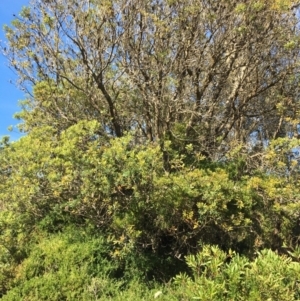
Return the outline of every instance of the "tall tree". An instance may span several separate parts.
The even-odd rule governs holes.
[[[27,130],[39,124],[56,124],[59,129],[63,129],[83,119],[97,119],[101,125],[101,135],[121,137],[127,130],[134,130],[139,140],[159,141],[166,137],[196,145],[207,156],[221,156],[229,150],[234,142],[260,141],[281,136],[296,129],[295,121],[298,117],[298,76],[299,38],[298,19],[295,14],[296,4],[286,0],[253,1],[171,0],[132,1],[120,0],[113,1],[83,0],[33,0],[30,7],[23,10],[10,27],[5,27],[9,44],[6,51],[12,67],[18,72],[21,84],[27,88],[34,87],[31,97],[24,105],[24,112],[19,116],[25,120]]]

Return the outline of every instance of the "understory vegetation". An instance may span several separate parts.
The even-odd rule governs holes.
[[[19,129],[27,135],[12,143],[5,136],[0,144],[0,298],[5,301],[76,300],[196,300],[285,301],[300,300],[300,168],[296,152],[299,146],[299,66],[300,42],[297,12],[298,4],[288,0],[250,1],[204,1],[200,0],[172,1],[34,0],[6,29],[8,44],[3,49],[11,65],[19,75],[19,84],[27,91],[26,100],[21,102],[21,112],[15,115],[20,121]]]

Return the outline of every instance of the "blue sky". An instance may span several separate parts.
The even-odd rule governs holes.
[[[15,128],[11,133],[6,129],[11,125],[16,125],[20,121],[13,119],[13,115],[20,110],[18,106],[18,101],[26,98],[25,94],[21,91],[15,86],[11,82],[16,81],[16,75],[8,68],[8,64],[6,59],[0,52],[0,138],[5,135],[9,135],[11,138],[11,140],[15,140],[22,136]],[[5,35],[3,29],[4,24],[9,25],[13,18],[13,14],[18,15],[21,10],[23,6],[27,6],[29,4],[29,0],[0,0],[0,35],[1,45],[5,40]]]

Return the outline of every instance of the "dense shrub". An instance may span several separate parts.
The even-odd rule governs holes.
[[[157,144],[134,145],[130,135],[105,141],[97,135],[98,122],[92,121],[83,121],[58,134],[52,127],[36,129],[16,143],[3,145],[0,154],[1,177],[0,188],[0,245],[1,249],[0,266],[1,293],[5,298],[46,300],[50,294],[54,300],[90,298],[88,287],[108,280],[106,297],[117,296],[117,292],[128,293],[131,281],[137,277],[144,293],[144,285],[150,281],[166,282],[177,274],[184,272],[191,276],[188,267],[193,257],[188,257],[187,265],[183,259],[186,255],[204,256],[199,243],[219,246],[216,257],[223,265],[218,279],[212,278],[200,267],[203,282],[200,286],[206,285],[203,295],[217,294],[218,298],[232,298],[242,284],[245,296],[251,299],[264,298],[263,290],[257,295],[253,295],[257,285],[252,274],[261,257],[257,259],[250,270],[246,269],[249,278],[232,283],[224,276],[231,267],[224,265],[224,251],[231,249],[241,255],[247,255],[249,259],[237,256],[231,260],[239,264],[255,257],[258,251],[267,248],[286,252],[297,247],[299,206],[299,186],[274,172],[265,172],[261,169],[249,174],[237,174],[243,159],[238,152],[219,164],[209,162],[193,149],[191,145],[186,146],[186,152],[177,152],[170,141],[165,141],[164,150]],[[295,288],[283,289],[288,286],[275,277],[265,287],[276,284],[272,290],[284,300],[288,300]],[[282,262],[282,276],[294,265],[286,259],[262,253],[267,263],[266,270],[278,265],[276,261]],[[274,159],[272,146],[265,153],[267,165],[272,166]],[[196,289],[198,278],[194,275],[194,279],[186,278],[187,283]],[[244,281],[252,284],[250,289],[245,286]],[[85,237],[83,233],[88,230],[92,231]],[[119,287],[113,293],[110,287]],[[291,286],[292,280],[286,280]],[[264,278],[264,273],[257,271]]]
[[[94,295],[107,298],[116,294],[122,285],[124,285],[124,280],[117,281],[120,273],[117,262],[111,260],[109,243],[104,238],[100,237],[96,238],[86,231],[74,228],[68,228],[62,233],[53,234],[42,238],[39,243],[33,246],[27,258],[18,265],[15,271],[15,277],[10,290],[2,299],[9,300],[91,300]]]
[[[290,258],[282,257],[271,251],[265,249],[258,253],[256,258],[252,261],[233,252],[226,253],[220,250],[218,247],[206,245],[197,255],[191,255],[187,257],[187,263],[192,271],[192,277],[189,277],[185,274],[178,275],[175,279],[177,300],[189,300],[193,299],[202,300],[243,300],[247,301],[272,300],[283,300],[281,301],[299,300],[300,294],[299,278],[300,272],[300,264],[297,262],[292,262]]]

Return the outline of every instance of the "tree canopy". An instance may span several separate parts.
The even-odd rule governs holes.
[[[55,0],[43,1],[34,0],[29,8],[25,8],[13,23],[13,27],[6,27],[9,46],[6,51],[11,65],[19,74],[19,82],[29,89],[34,86],[30,99],[24,104],[25,110],[20,116],[26,121],[25,131],[39,124],[55,125],[59,129],[64,129],[83,119],[91,120],[95,119],[100,122],[99,135],[120,137],[128,131],[135,131],[138,141],[161,141],[167,137],[196,145],[209,157],[219,158],[230,149],[230,144],[235,141],[248,142],[254,137],[261,144],[264,140],[285,136],[288,132],[297,133],[295,121],[298,117],[298,83],[299,31],[295,5],[290,1],[203,1],[199,0],[175,1],[89,1],[85,0],[59,1]]]

